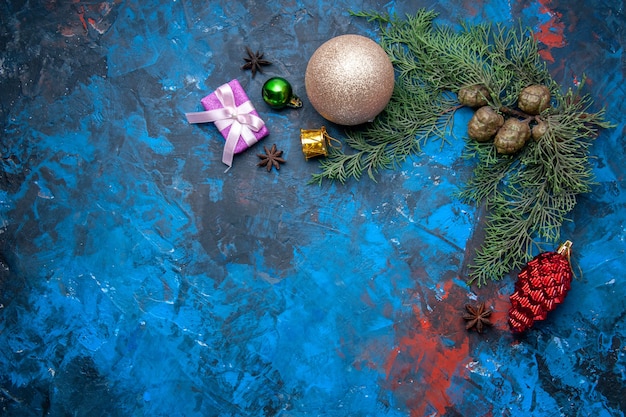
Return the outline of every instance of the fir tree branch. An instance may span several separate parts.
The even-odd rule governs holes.
[[[542,124],[546,132],[537,140],[530,140],[517,155],[499,155],[493,144],[467,140],[463,157],[477,161],[472,178],[458,196],[465,201],[485,205],[488,211],[485,227],[485,237],[471,264],[469,282],[480,286],[493,279],[499,279],[531,258],[536,250],[545,243],[559,243],[561,226],[575,205],[577,194],[588,192],[594,179],[588,160],[590,141],[597,136],[599,129],[613,127],[605,118],[604,109],[593,113],[591,98],[580,95],[584,80],[575,91],[570,89],[563,95],[560,86],[552,79],[545,63],[540,57],[537,43],[530,29],[520,26],[511,28],[503,25],[463,25],[458,33],[448,27],[433,25],[436,13],[424,9],[403,18],[371,12],[351,13],[379,25],[380,43],[389,56],[396,71],[396,82],[392,98],[384,111],[368,127],[346,131],[346,148],[331,148],[328,157],[320,161],[321,172],[314,174],[311,181],[320,184],[325,180],[360,179],[364,172],[373,180],[381,169],[396,169],[410,155],[419,154],[426,141],[438,138],[445,145],[455,111],[460,107],[456,95],[462,88],[483,84],[489,91],[488,105],[505,116],[522,119],[533,125]],[[529,115],[516,108],[521,90],[532,84],[544,85],[550,90],[553,105],[538,115]]]

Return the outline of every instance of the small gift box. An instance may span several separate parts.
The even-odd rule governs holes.
[[[224,147],[222,161],[231,168],[234,154],[242,152],[270,133],[238,81],[234,79],[228,83],[222,85],[212,93],[202,99],[201,103],[206,111],[186,113],[186,117],[189,123],[198,123],[213,122],[216,126],[226,141]]]

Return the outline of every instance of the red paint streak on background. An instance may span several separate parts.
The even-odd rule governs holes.
[[[555,61],[551,51],[554,48],[563,48],[566,44],[564,33],[565,25],[561,20],[562,15],[549,8],[548,5],[553,1],[549,0],[539,0],[539,2],[542,6],[540,9],[542,13],[550,15],[549,21],[543,24],[539,25],[538,30],[535,31],[534,36],[536,40],[546,46],[548,48],[538,51],[544,60],[554,63]]]
[[[466,415],[488,417],[493,416],[489,397],[468,405],[463,400],[463,392],[467,390],[476,391],[468,365],[475,360],[472,353],[488,338],[499,338],[509,333],[508,312],[510,305],[508,293],[500,291],[496,285],[490,285],[480,289],[473,288],[477,301],[472,300],[467,287],[458,284],[458,277],[448,276],[431,289],[420,286],[413,287],[411,297],[407,302],[411,303],[412,314],[407,317],[405,310],[401,318],[390,304],[383,307],[384,316],[394,319],[393,335],[371,338],[365,347],[355,353],[352,365],[357,371],[372,370],[377,371],[381,377],[378,382],[383,400],[390,393],[396,405],[406,407],[411,417],[420,417],[462,412]],[[467,331],[462,317],[467,303],[475,304],[484,301],[492,310],[492,328],[487,328],[482,335],[473,330]],[[354,334],[341,341],[336,354],[347,357],[345,350],[349,351],[358,335]],[[365,290],[360,301],[369,308],[377,304]]]
[[[411,416],[421,417],[436,411],[439,416],[445,414],[447,408],[452,406],[448,393],[453,377],[463,369],[460,365],[466,362],[469,350],[468,340],[466,339],[458,346],[454,348],[445,348],[434,334],[426,332],[400,338],[398,348],[390,355],[386,367],[388,371],[390,387],[398,397],[403,399],[410,410]]]
[[[510,295],[506,294],[496,294],[492,300],[493,305],[492,308],[491,322],[493,323],[493,329],[498,331],[509,332],[510,328],[508,324],[508,312],[511,306],[510,299]]]
[[[448,281],[443,284],[444,294],[441,300],[431,305],[432,311],[426,313],[415,304],[413,308],[414,314],[408,328],[399,330],[396,346],[388,353],[383,366],[386,377],[383,387],[394,392],[395,397],[406,405],[412,417],[420,417],[433,414],[444,415],[449,408],[454,406],[447,392],[455,378],[465,379],[465,365],[469,360],[469,335],[465,330],[458,310],[459,306],[463,307],[467,301],[467,292]],[[434,294],[425,295],[434,299]]]
[[[483,5],[484,1],[470,0],[464,0],[463,3],[462,8],[470,17],[474,17],[478,14],[479,10],[482,10]]]

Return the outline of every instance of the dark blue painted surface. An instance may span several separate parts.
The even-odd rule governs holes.
[[[9,1],[0,5],[0,112],[2,125],[0,215],[0,414],[15,416],[263,416],[396,416],[457,415],[616,416],[626,409],[626,308],[624,278],[624,88],[624,13],[622,1],[441,1],[437,2],[317,1],[156,1],[140,6],[131,2],[98,3],[43,1]],[[567,88],[588,74],[588,89],[618,127],[602,132],[592,148],[598,185],[581,199],[563,233],[575,243],[575,264],[583,271],[562,307],[521,340],[513,339],[505,325],[512,277],[480,289],[465,286],[464,270],[480,240],[482,210],[457,202],[453,194],[471,174],[471,161],[460,159],[463,143],[458,138],[442,150],[435,142],[399,170],[381,173],[379,180],[306,186],[318,163],[304,160],[299,143],[299,129],[327,125],[305,100],[304,73],[308,57],[326,39],[349,32],[377,38],[374,26],[348,15],[349,8],[413,14],[421,6],[440,11],[439,24],[456,24],[459,19],[512,23],[518,18],[536,30],[555,79]],[[276,143],[288,161],[278,173],[256,168],[258,146],[236,157],[233,168],[225,175],[221,157],[223,140],[212,125],[188,126],[183,113],[198,110],[200,98],[234,77],[243,85],[271,132],[264,144]],[[272,111],[260,99],[261,85],[270,76],[287,77],[306,104],[302,110]],[[466,332],[459,317],[465,303],[476,298],[494,306],[495,327],[482,336]],[[240,70],[245,45],[262,50],[274,64],[254,78]],[[462,137],[467,114],[458,113],[457,137]],[[341,137],[341,130],[330,125],[332,135]]]

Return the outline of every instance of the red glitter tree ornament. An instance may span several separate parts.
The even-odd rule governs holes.
[[[538,255],[526,264],[518,275],[514,293],[510,296],[511,306],[509,313],[509,325],[514,333],[522,333],[529,329],[536,321],[545,319],[548,313],[561,304],[570,288],[573,274],[570,264],[570,258],[572,242],[568,240],[560,246],[556,252],[545,252]]]

